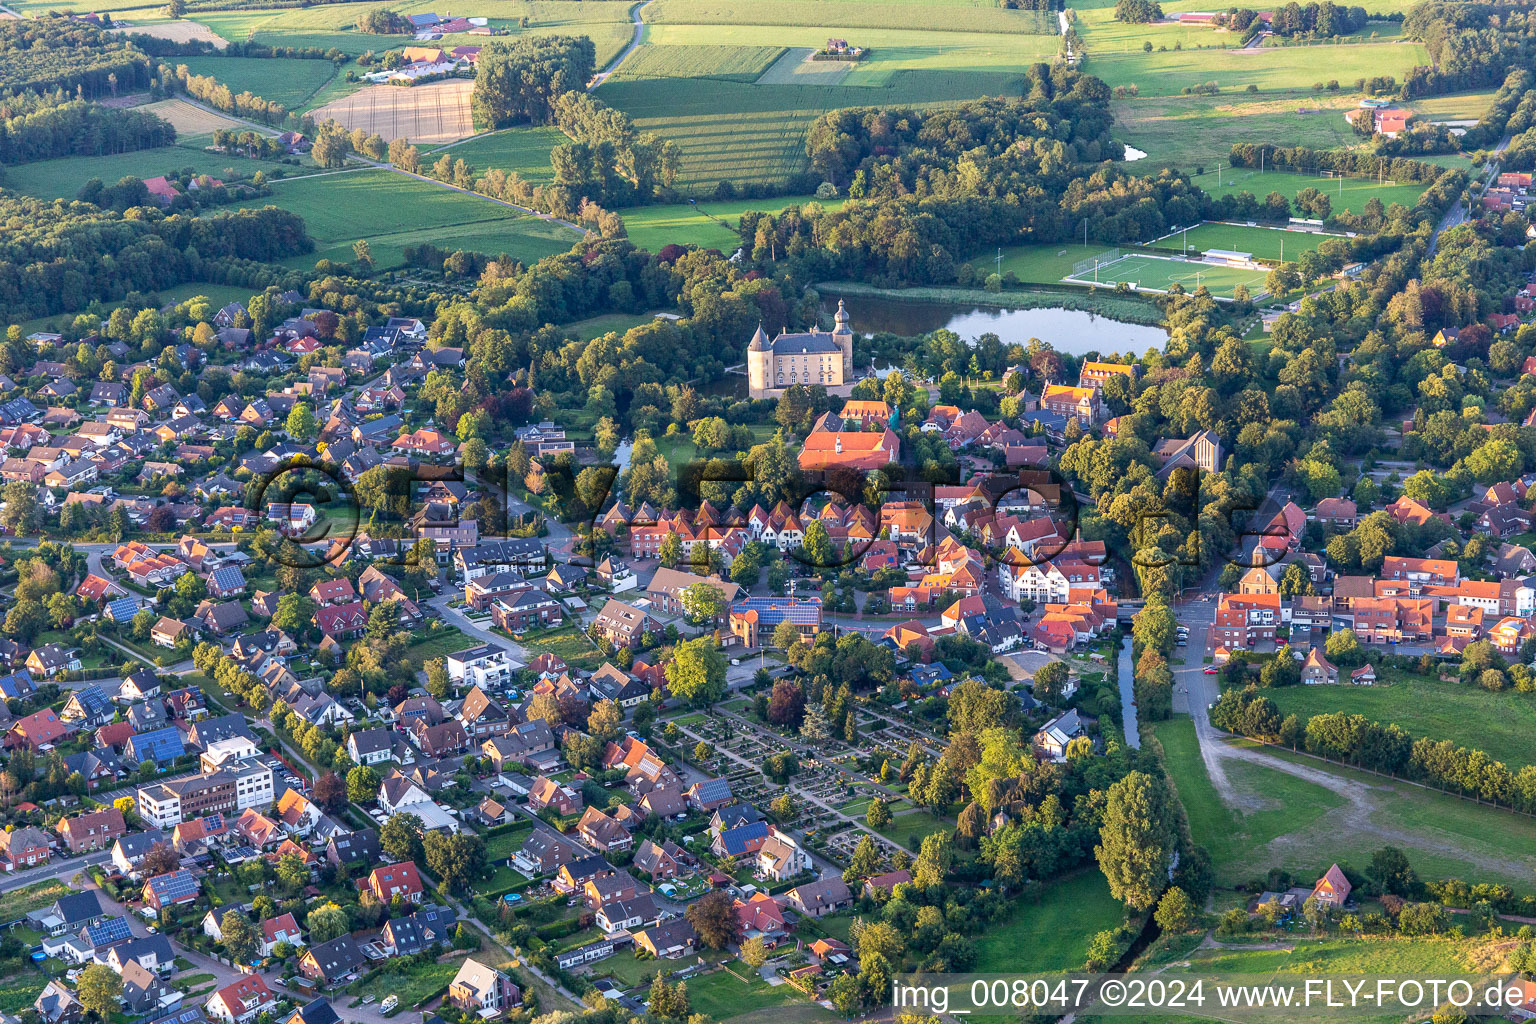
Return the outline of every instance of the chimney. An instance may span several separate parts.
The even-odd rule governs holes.
[[[840,454],[842,451],[842,443],[840,435],[835,437],[835,452]]]

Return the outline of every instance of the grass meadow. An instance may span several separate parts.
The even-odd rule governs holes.
[[[1388,843],[1402,848],[1421,877],[1497,880],[1529,892],[1536,867],[1536,822],[1522,816],[1272,748],[1266,754],[1338,777],[1361,793],[1369,808],[1362,815],[1341,793],[1267,765],[1227,760],[1227,775],[1234,789],[1256,805],[1247,814],[1233,809],[1220,796],[1208,777],[1192,722],[1180,718],[1156,725],[1156,735],[1164,749],[1168,771],[1186,813],[1194,841],[1210,850],[1220,884],[1235,885],[1279,866],[1301,876],[1319,873],[1335,860],[1362,870],[1375,850]]]
[[[1392,685],[1358,686],[1303,686],[1274,689],[1266,692],[1284,714],[1295,714],[1303,720],[1318,713],[1335,712],[1358,714],[1383,723],[1396,723],[1416,738],[1448,739],[1459,745],[1480,749],[1515,770],[1536,762],[1529,738],[1536,725],[1536,701],[1527,695],[1510,692],[1493,693],[1483,689],[1389,670],[1383,675]]]
[[[74,199],[83,185],[92,178],[98,178],[110,186],[124,177],[147,178],[192,168],[195,173],[228,179],[233,173],[248,177],[261,170],[270,177],[276,171],[299,173],[300,169],[273,161],[257,160],[211,152],[189,145],[173,145],[121,154],[69,157],[10,166],[0,169],[0,184],[23,193],[45,199]]]
[[[508,129],[482,134],[458,144],[428,151],[426,155],[433,160],[442,152],[464,160],[478,171],[493,168],[517,173],[527,181],[546,182],[554,178],[549,155],[555,146],[567,141],[563,133],[553,127],[515,127]]]
[[[837,210],[846,200],[818,200],[812,196],[726,200],[702,199],[696,204],[669,204],[630,208],[620,211],[625,223],[628,238],[638,246],[654,252],[669,244],[691,244],[719,249],[729,254],[741,243],[735,229],[742,214],[752,210],[777,212],[790,206],[817,202],[825,208]]]
[[[353,242],[368,239],[376,265],[386,267],[403,262],[403,248],[427,242],[449,250],[460,248],[492,254],[507,253],[528,263],[566,249],[580,239],[574,231],[477,197],[466,195],[390,171],[370,169],[274,183],[274,194],[249,204],[253,206],[277,205],[303,216],[317,251],[290,259],[288,265],[306,267],[323,258],[351,262]]]
[[[1229,93],[1217,96],[1147,96],[1111,102],[1116,119],[1115,138],[1148,154],[1146,160],[1133,168],[1138,173],[1146,173],[1149,167],[1167,166],[1188,171],[1203,167],[1211,168],[1227,159],[1232,145],[1261,139],[1277,143],[1323,149],[1353,146],[1361,140],[1343,120],[1343,112],[1356,106],[1355,96],[1330,96],[1280,99],[1270,96]]]
[[[1060,971],[1081,969],[1094,933],[1119,926],[1124,916],[1124,907],[1110,895],[1106,880],[1095,866],[1054,882],[1044,889],[1039,902],[1021,902],[1007,919],[986,929],[976,938],[977,956],[975,972],[1039,971]]]
[[[185,65],[193,74],[212,77],[235,93],[249,92],[272,102],[280,103],[292,109],[298,109],[337,73],[330,61],[314,59],[229,57],[205,56],[168,58],[167,62],[174,66]]]
[[[1166,51],[1094,54],[1092,48],[1084,69],[1105,81],[1111,87],[1135,84],[1143,97],[1178,96],[1184,88],[1214,81],[1225,92],[1241,90],[1252,83],[1261,93],[1283,91],[1311,94],[1312,83],[1335,79],[1348,86],[1361,77],[1392,74],[1401,82],[1412,68],[1429,62],[1424,46],[1416,43],[1381,43],[1253,49],[1244,51],[1183,49]]]
[[[1219,171],[1213,168],[1192,176],[1192,182],[1213,195],[1225,195],[1248,191],[1261,200],[1271,192],[1278,192],[1291,199],[1303,188],[1311,187],[1327,193],[1335,213],[1347,210],[1359,214],[1371,198],[1377,198],[1387,205],[1398,203],[1412,208],[1426,189],[1424,185],[1415,183],[1378,183],[1371,179],[1355,178],[1328,178],[1286,171],[1273,171],[1223,166]]]

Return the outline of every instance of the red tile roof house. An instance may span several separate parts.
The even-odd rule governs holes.
[[[419,902],[425,892],[416,865],[410,861],[375,868],[370,874],[366,882],[367,886],[381,903],[390,903],[396,896],[409,902]]]
[[[35,752],[58,741],[72,731],[69,725],[61,721],[52,709],[45,709],[16,721],[6,735],[4,746],[12,749],[24,746]]]
[[[313,585],[309,593],[310,598],[318,605],[327,606],[347,604],[358,601],[358,596],[350,580],[346,578],[320,581]]]
[[[1353,887],[1337,864],[1333,864],[1316,884],[1312,894],[1319,904],[1329,905],[1337,908],[1345,906]]]
[[[367,626],[367,613],[361,601],[355,601],[345,604],[317,608],[314,614],[314,620],[321,632],[327,636],[339,639],[349,639],[361,636]]]
[[[276,998],[260,974],[247,975],[215,992],[204,1006],[209,1017],[227,1024],[248,1024],[261,1014],[276,1008]]]
[[[71,818],[61,819],[55,830],[73,854],[77,854],[99,849],[112,845],[118,837],[126,833],[126,826],[121,812],[115,808],[108,808]]]
[[[283,942],[295,947],[302,947],[306,944],[301,931],[291,912],[285,913],[274,919],[263,920],[261,924],[263,935],[260,951],[262,956],[270,956],[277,945]]]
[[[8,832],[0,832],[0,861],[7,871],[15,871],[48,863],[50,856],[48,837],[38,829],[30,826],[20,826]]]

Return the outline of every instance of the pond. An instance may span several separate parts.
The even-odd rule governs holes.
[[[1151,347],[1161,347],[1169,338],[1164,328],[1120,321],[1090,312],[1056,307],[1029,309],[999,309],[940,302],[898,300],[867,296],[850,296],[844,300],[854,331],[867,334],[884,331],[909,338],[945,328],[970,341],[988,332],[996,334],[1004,344],[1026,344],[1032,337],[1047,342],[1057,351],[1077,355],[1093,352],[1143,351]]]

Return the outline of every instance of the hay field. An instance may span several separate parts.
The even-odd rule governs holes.
[[[389,140],[404,138],[416,144],[441,144],[474,135],[471,107],[473,80],[451,79],[412,87],[385,85],[369,86],[349,96],[335,100],[313,111],[316,122],[333,119],[349,129],[361,129]]]
[[[217,129],[223,128],[239,130],[250,130],[250,126],[236,120],[199,107],[180,99],[168,99],[142,106],[139,109],[155,114],[173,125],[179,136],[191,136],[210,135]]]
[[[228,41],[214,32],[207,25],[194,21],[181,20],[177,21],[167,20],[141,23],[131,23],[127,28],[108,30],[120,34],[141,34],[176,42],[206,42],[212,44],[216,49],[223,50],[228,46]]]
[[[813,61],[809,59],[815,48],[810,47],[796,47],[788,50],[756,80],[759,85],[797,85],[824,86],[844,84],[854,66],[853,62],[829,61]]]

